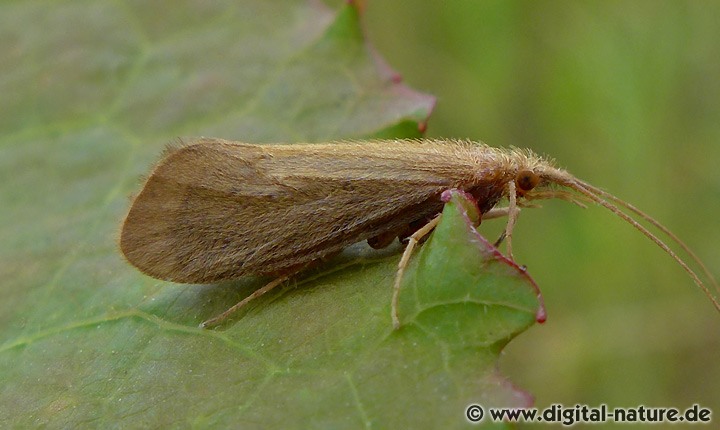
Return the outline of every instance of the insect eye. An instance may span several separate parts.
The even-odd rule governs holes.
[[[521,191],[526,192],[531,190],[537,186],[540,181],[540,177],[532,171],[526,170],[518,172],[515,181],[517,186]]]

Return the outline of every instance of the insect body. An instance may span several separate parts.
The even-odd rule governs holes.
[[[641,231],[675,259],[711,299],[719,311],[720,305],[692,269],[663,242],[619,208],[617,204],[653,224],[690,253],[711,279],[710,274],[690,250],[664,227],[632,206],[578,179],[544,159],[526,150],[493,148],[479,143],[451,140],[344,141],[318,144],[258,145],[207,138],[203,138],[168,151],[153,170],[133,202],[122,227],[120,246],[128,261],[146,274],[159,279],[185,283],[211,283],[251,275],[273,274],[281,277],[252,296],[261,294],[308,265],[351,244],[365,240],[376,247],[389,244],[389,238],[410,236],[410,244],[401,262],[400,275],[415,243],[437,223],[437,216],[442,209],[441,193],[452,188],[463,190],[474,198],[482,214],[488,214],[501,199],[508,198],[506,234],[510,258],[512,231],[522,201],[555,197],[575,201],[579,196],[602,205]]]

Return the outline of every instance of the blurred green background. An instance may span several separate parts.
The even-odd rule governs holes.
[[[582,2],[457,0],[444,2],[388,1],[368,1],[365,26],[371,43],[412,87],[437,95],[437,107],[429,123],[427,136],[473,138],[495,146],[527,147],[550,156],[575,175],[630,202],[663,222],[692,247],[718,277],[720,184],[717,172],[720,144],[720,3],[707,1],[586,1]],[[563,202],[545,202],[542,209],[524,211],[515,230],[515,259],[526,265],[543,291],[549,314],[548,323],[530,330],[511,343],[501,363],[503,371],[535,396],[538,407],[554,403],[623,406],[647,405],[686,408],[697,402],[720,413],[720,316],[681,268],[637,231],[598,206],[583,210]],[[492,240],[502,224],[483,226]]]

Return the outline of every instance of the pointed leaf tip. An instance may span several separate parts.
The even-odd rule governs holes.
[[[404,292],[405,306],[401,297],[401,316],[405,315],[405,323],[418,324],[446,339],[456,338],[459,343],[480,346],[506,342],[536,322],[545,321],[546,314],[539,289],[526,270],[504,256],[475,230],[480,214],[474,201],[462,191],[452,190],[443,193],[442,199],[446,202],[442,220],[425,246],[419,251],[408,272],[405,287],[414,293]],[[413,295],[415,302],[407,298]]]

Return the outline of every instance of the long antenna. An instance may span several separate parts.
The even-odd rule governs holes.
[[[713,275],[699,257],[680,239],[672,232],[662,224],[633,205],[603,190],[581,181],[578,181],[581,185],[589,190],[614,202],[636,214],[663,232],[682,248],[702,269],[717,291],[720,289]]]
[[[708,273],[704,265],[687,246],[666,228],[650,217],[621,200],[607,193],[574,178],[569,180],[563,177],[562,184],[577,191],[606,208],[624,220],[642,233],[662,249],[676,261],[690,276],[698,287],[700,287],[713,304],[716,309],[720,312],[720,304],[717,299],[705,285],[694,271],[666,244],[651,232],[613,204],[602,198],[598,195],[601,195],[618,203],[642,217],[665,233],[691,255],[696,262]],[[708,277],[717,289],[713,276]]]

